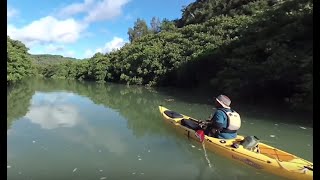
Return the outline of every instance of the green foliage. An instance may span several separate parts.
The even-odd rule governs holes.
[[[290,1],[274,6],[263,13],[257,14],[247,28],[241,30],[239,40],[231,44],[225,50],[224,56],[226,64],[224,69],[219,71],[218,75],[211,80],[213,86],[225,91],[236,96],[249,97],[256,98],[260,97],[269,98],[276,98],[282,101],[285,100],[295,105],[304,103],[308,104],[312,103],[311,97],[313,97],[312,84],[312,74],[313,42],[312,5],[311,1],[305,0],[303,1]],[[304,106],[304,108],[312,109],[312,106]]]
[[[246,15],[250,16],[262,11],[273,5],[278,0],[197,0],[182,9],[182,16],[177,22],[177,27],[181,27],[185,26],[189,24],[196,24],[203,23],[215,17],[220,16],[225,16],[232,17],[236,15]]]
[[[129,28],[128,33],[130,42],[132,42],[137,39],[138,39],[147,34],[148,34],[148,27],[145,21],[139,18],[138,18],[134,24],[134,27],[133,28]]]
[[[35,69],[31,61],[30,55],[28,53],[28,49],[23,43],[19,41],[13,40],[8,36],[7,37],[7,83],[9,83],[17,81],[22,79],[25,77],[35,74]]]
[[[42,55],[31,55],[32,60],[33,58],[34,63],[41,65],[56,64],[57,64],[67,61],[74,61],[79,59],[77,59],[68,57],[64,57],[60,55],[40,54]]]
[[[275,99],[280,101],[286,101],[298,107],[302,104],[308,104],[312,106],[304,108],[312,109],[313,90],[313,20],[313,2],[309,0],[215,0],[198,0],[183,8],[181,18],[173,21],[163,19],[160,24],[158,18],[152,18],[150,30],[143,19],[137,19],[133,28],[129,28],[128,33],[130,42],[117,51],[106,54],[97,54],[88,60],[74,61],[70,60],[62,63],[51,63],[38,68],[39,72],[45,77],[62,78],[74,78],[84,80],[90,80],[102,82],[106,81],[153,86],[207,87],[226,94],[233,98],[240,97],[247,99]]]
[[[89,60],[88,71],[88,79],[89,79],[97,81],[102,82],[105,80],[107,73],[108,68],[110,63],[109,63],[108,59],[105,59],[102,53],[97,53]]]
[[[164,19],[161,23],[160,27],[160,31],[174,31],[176,28],[175,23],[167,19]]]

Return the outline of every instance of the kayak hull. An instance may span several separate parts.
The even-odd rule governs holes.
[[[232,146],[233,143],[239,143],[245,138],[239,134],[235,139],[226,140],[210,137],[205,134],[204,141],[205,145],[207,149],[224,156],[239,163],[247,165],[253,168],[267,172],[289,179],[297,179],[301,180],[308,179],[313,179],[313,163],[281,150],[263,143],[259,143],[257,151],[252,151],[245,149],[241,144],[237,149]],[[188,138],[200,143],[200,139],[196,135],[196,131],[186,126],[181,124],[182,120],[191,120],[196,123],[200,121],[190,117],[170,110],[162,106],[159,106],[159,110],[165,122],[169,124],[179,132]]]

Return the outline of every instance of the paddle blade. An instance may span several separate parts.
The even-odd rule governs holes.
[[[198,137],[201,143],[202,141],[203,143],[204,138],[204,134],[205,135],[203,130],[197,130],[195,134],[197,138]]]

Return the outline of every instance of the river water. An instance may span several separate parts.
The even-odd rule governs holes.
[[[207,118],[214,110],[208,99],[217,94],[204,94],[178,89],[163,88],[158,90],[142,87],[111,84],[101,84],[63,80],[43,80],[35,79],[25,81],[8,88],[7,131],[7,170],[8,180],[21,179],[29,180],[44,179],[78,179],[182,179],[186,180],[227,179],[281,179],[277,177],[234,162],[207,150],[207,154],[212,166],[210,169],[201,145],[194,143],[176,132],[164,123],[158,109],[158,105],[162,105],[178,112],[200,119]],[[312,125],[308,124],[313,119],[306,119],[292,112],[285,112],[278,108],[274,111],[252,106],[239,105],[234,102],[236,111],[240,113],[243,122],[239,134],[246,135],[255,135],[266,143],[294,154],[313,162],[313,130]]]

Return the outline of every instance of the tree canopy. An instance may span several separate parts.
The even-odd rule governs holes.
[[[32,63],[31,58],[27,51],[28,51],[28,48],[21,42],[16,40],[12,40],[8,35],[7,38],[7,84],[10,83],[20,80],[25,77],[32,75],[34,72],[34,67]]]
[[[188,88],[197,87],[209,88],[228,95],[233,98],[241,97],[249,100],[264,99],[272,99],[281,102],[285,101],[293,105],[311,104],[308,108],[312,108],[313,92],[313,2],[309,0],[198,0],[182,8],[182,18],[173,20],[153,18],[148,26],[145,20],[138,18],[132,28],[127,29],[130,42],[123,46],[120,50],[104,54],[98,53],[88,60],[76,61],[69,60],[61,63],[45,65],[40,68],[39,73],[48,78],[68,78],[104,82],[108,81],[122,83],[152,86],[175,86]],[[11,78],[20,77],[18,72],[14,75],[11,69]],[[16,61],[21,62],[18,57]],[[30,62],[27,67],[31,66]]]

